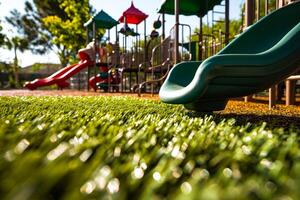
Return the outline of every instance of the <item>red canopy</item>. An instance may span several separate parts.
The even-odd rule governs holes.
[[[129,24],[138,24],[143,21],[149,16],[138,9],[133,5],[133,2],[131,2],[131,6],[125,11],[124,11],[122,16],[120,17],[119,22],[124,23],[124,19],[126,18],[126,23]]]

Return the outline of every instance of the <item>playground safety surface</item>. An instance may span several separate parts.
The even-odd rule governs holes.
[[[110,93],[98,92],[100,91],[95,92],[92,90],[88,92],[88,91],[68,90],[32,90],[34,91],[19,89],[21,90],[0,90],[0,96],[128,96],[137,97],[137,94],[133,93]],[[151,99],[155,100],[159,100],[158,95],[151,96],[153,95],[150,94],[142,94],[141,98]]]
[[[260,121],[273,122],[275,117],[277,122],[276,125],[282,125],[282,127],[287,127],[289,123],[295,124],[299,124],[300,128],[300,98],[296,98],[297,106],[285,106],[283,101],[278,102],[275,108],[271,110],[268,109],[268,97],[257,97],[251,102],[246,103],[241,99],[234,99],[229,101],[224,111],[215,112],[221,119],[226,118],[237,118],[242,119],[241,123],[250,122],[254,123]],[[129,96],[135,98],[148,99],[152,100],[159,101],[159,98],[157,94],[153,95],[149,94],[142,94],[141,98],[134,93],[107,93],[90,91],[90,92],[85,91],[71,90],[36,90],[32,91],[21,89],[19,90],[0,90],[0,97],[3,96]]]

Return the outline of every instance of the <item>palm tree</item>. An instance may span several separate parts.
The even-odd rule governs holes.
[[[19,73],[19,67],[18,60],[17,51],[24,52],[27,48],[28,50],[28,42],[26,39],[18,37],[19,36],[15,36],[11,38],[6,38],[5,44],[8,49],[11,50],[13,49],[14,53],[13,71],[15,84],[15,87],[18,87],[19,85],[19,76],[18,71]]]

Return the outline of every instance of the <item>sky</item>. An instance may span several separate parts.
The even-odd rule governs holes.
[[[131,0],[90,0],[90,4],[98,11],[102,9],[110,15],[117,20],[129,6],[130,8]],[[6,23],[4,17],[9,15],[9,12],[14,9],[18,9],[21,13],[24,9],[25,0],[0,0],[0,15],[1,23],[4,29],[3,32],[9,35],[17,35],[16,31]],[[152,25],[154,21],[158,19],[157,9],[161,5],[162,0],[133,0],[135,7],[136,7],[150,16],[147,19],[147,35],[152,31]],[[60,63],[55,53],[51,52],[45,55],[34,55],[29,51],[23,52],[25,53],[18,52],[19,63],[23,67],[33,64],[37,62],[46,63]],[[244,0],[230,0],[230,18],[235,19],[239,17],[240,13],[240,7]],[[196,17],[190,17],[180,16],[180,23],[189,24],[193,29],[199,26],[199,19]],[[13,58],[13,52],[6,49],[0,49],[0,61],[12,62]],[[166,35],[174,23],[174,16],[170,15],[166,15]],[[139,29],[141,34],[143,34],[143,27],[141,24]],[[211,14],[208,15],[211,17]]]

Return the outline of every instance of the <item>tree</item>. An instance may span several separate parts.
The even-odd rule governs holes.
[[[6,35],[2,34],[2,29],[3,29],[1,25],[1,20],[0,23],[0,47],[4,44],[4,40],[5,36]]]
[[[219,31],[222,31],[220,32],[225,33],[225,27],[223,22],[216,22],[213,27],[211,26],[207,26],[205,23],[203,26],[203,34],[206,35],[212,35],[216,38],[220,37],[219,36]],[[230,20],[230,23],[229,38],[233,38],[241,32],[242,26],[242,19],[232,19],[234,20]],[[198,38],[199,28],[195,28],[194,33],[197,33],[192,35],[192,41],[198,41]],[[222,19],[219,20],[222,21]]]
[[[16,28],[21,35],[28,40],[29,49],[34,53],[43,54],[50,50],[54,51],[58,56],[62,65],[65,66],[71,57],[75,57],[78,49],[84,45],[85,41],[85,36],[86,34],[84,30],[83,23],[89,19],[89,15],[91,11],[91,7],[88,0],[81,0],[77,1],[73,0],[33,0],[33,2],[25,1],[25,14],[21,15],[18,11],[14,10],[11,12],[11,16],[6,18],[7,21]]]
[[[0,22],[0,47],[4,44],[4,40],[5,36],[6,35],[2,34],[2,30],[3,30],[1,23],[1,19]],[[1,5],[1,4],[0,3],[0,5]]]
[[[10,16],[5,18],[8,23],[14,28],[16,29],[20,37],[27,40],[28,44],[28,49],[32,51],[33,53],[38,54],[43,54],[52,49],[54,47],[51,43],[51,35],[44,29],[42,24],[41,23],[40,16],[36,15],[36,14],[32,6],[29,2],[25,2],[25,14],[23,15],[18,11],[14,9],[10,12]]]
[[[74,60],[76,57],[77,51],[82,48],[86,41],[86,31],[82,25],[90,18],[90,14],[91,8],[89,4],[89,0],[58,0],[60,8],[64,11],[64,16],[52,15],[43,18],[42,21],[46,29],[50,32],[53,37],[52,43],[61,48],[60,54],[58,54],[61,61],[63,64],[67,61]]]
[[[13,73],[14,75],[14,81],[15,87],[18,87],[19,85],[19,65],[18,60],[17,51],[23,52],[28,49],[28,43],[27,39],[22,38],[18,36],[15,36],[10,39],[11,38],[6,38],[6,39],[5,43],[7,48],[11,50],[12,48],[14,52]]]

